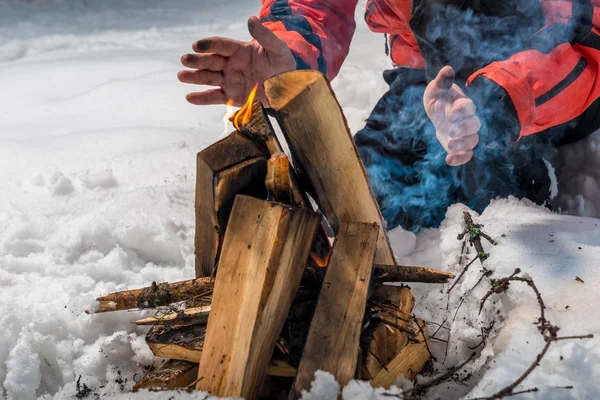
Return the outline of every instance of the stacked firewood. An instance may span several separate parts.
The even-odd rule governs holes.
[[[390,387],[400,375],[412,380],[429,359],[425,324],[413,316],[414,298],[407,285],[383,285],[387,282],[445,283],[454,276],[427,268],[398,266],[392,252],[381,215],[370,190],[368,180],[339,105],[324,75],[313,71],[294,71],[275,76],[265,83],[264,91],[283,134],[277,136],[263,106],[251,101],[232,118],[236,131],[198,154],[196,198],[196,279],[174,283],[154,283],[146,288],[110,294],[99,298],[96,312],[156,308],[156,316],[134,321],[137,325],[151,325],[146,340],[154,355],[167,360],[137,383],[134,390],[145,388],[195,388],[219,396],[243,397],[248,399],[289,397],[296,398],[309,387],[317,370],[330,371],[342,386],[354,378],[368,380],[375,386]]]

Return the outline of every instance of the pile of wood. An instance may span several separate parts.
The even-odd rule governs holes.
[[[385,226],[339,105],[325,77],[315,71],[294,71],[275,76],[265,83],[264,91],[283,134],[278,138],[261,103],[249,103],[233,117],[236,131],[198,154],[196,200],[196,279],[175,283],[153,283],[147,288],[115,293],[99,298],[96,312],[153,308],[158,310],[155,316],[134,321],[137,325],[151,325],[146,342],[155,355],[168,360],[137,383],[135,388],[195,388],[215,395],[250,398],[298,398],[311,383],[317,370],[330,371],[342,385],[355,378],[371,381],[374,386],[390,387],[400,374],[412,380],[429,359],[425,324],[412,316],[415,299],[407,285],[383,285],[387,282],[411,282],[446,283],[453,275],[421,267],[397,266],[385,230]]]

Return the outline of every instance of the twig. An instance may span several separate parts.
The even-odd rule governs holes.
[[[422,327],[419,323],[415,315],[413,315],[413,316],[415,323],[419,329],[420,332],[424,339],[425,344],[428,352],[430,356],[434,361],[437,360],[435,356],[432,353],[429,347],[427,337]]]
[[[425,383],[416,385],[411,389],[406,392],[416,391],[420,391],[425,389],[436,385],[448,379],[452,378],[453,375],[474,359],[477,353],[473,352],[465,361],[458,365],[450,368],[444,373],[440,375]]]
[[[514,395],[521,392],[513,392],[531,373],[534,369],[538,367],[552,343],[560,340],[575,339],[584,339],[593,338],[593,335],[571,336],[558,338],[557,334],[560,328],[550,323],[545,316],[545,305],[540,292],[531,277],[521,277],[517,276],[521,271],[517,268],[512,275],[492,282],[492,287],[489,292],[481,299],[480,313],[487,299],[494,294],[504,293],[508,290],[510,282],[524,282],[533,290],[536,295],[540,311],[540,316],[536,324],[538,324],[538,330],[543,337],[545,342],[544,346],[533,362],[521,376],[511,384],[507,386],[492,396],[484,398],[486,400],[495,400]]]

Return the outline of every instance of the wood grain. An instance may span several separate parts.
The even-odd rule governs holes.
[[[319,221],[318,214],[307,210],[239,195],[235,201],[220,256],[212,302],[196,388],[218,396],[243,397],[250,400],[258,397],[274,347],[299,285]]]
[[[308,390],[317,370],[322,370],[332,373],[338,382],[343,386],[354,377],[357,365],[361,327],[364,316],[374,254],[376,248],[379,226],[374,223],[343,222],[340,227],[338,236],[335,242],[310,328],[294,386],[293,394],[297,399],[304,389]]]
[[[335,232],[339,230],[341,221],[374,222],[380,226],[375,262],[382,264],[396,264],[385,230],[385,224],[370,188],[366,172],[350,133],[346,120],[327,80],[323,75],[316,71],[303,70],[288,72],[274,76],[265,82],[265,92],[272,109],[276,112],[277,118],[289,145],[294,160],[302,178],[306,177],[312,187],[310,192],[314,194],[318,205]]]

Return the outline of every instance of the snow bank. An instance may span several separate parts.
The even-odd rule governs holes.
[[[130,323],[139,313],[83,314],[98,295],[127,288],[142,287],[153,281],[175,281],[193,277],[194,192],[195,154],[218,137],[223,128],[224,107],[192,107],[183,100],[189,88],[176,81],[180,55],[188,52],[193,41],[209,35],[225,35],[246,40],[245,19],[258,8],[258,2],[207,0],[160,1],[104,0],[100,2],[73,0],[0,1],[0,188],[0,399],[71,399],[77,392],[77,379],[91,389],[90,395],[106,398],[204,398],[206,394],[127,393],[153,359],[143,340],[145,330]],[[510,274],[517,265],[534,278],[547,299],[550,320],[563,328],[562,334],[598,333],[598,322],[591,316],[597,301],[597,250],[600,240],[595,220],[560,216],[511,200],[495,202],[480,218],[491,235],[501,240],[488,262],[497,277]],[[442,364],[444,348],[433,344],[440,371],[466,357],[467,348],[478,341],[479,327],[490,323],[496,309],[507,318],[497,323],[484,351],[470,367],[479,371],[465,386],[451,383],[430,394],[430,398],[490,393],[516,377],[539,349],[539,336],[531,324],[537,313],[531,292],[516,285],[490,303],[480,318],[477,314],[477,300],[487,286],[482,285],[465,299],[449,332],[455,343]],[[386,87],[379,73],[389,65],[383,54],[383,39],[360,24],[349,57],[333,86],[354,131],[358,129]],[[597,398],[598,352],[595,340],[557,343],[527,384],[544,390],[538,398]],[[402,260],[457,271],[458,242],[455,238],[460,226],[460,206],[454,206],[441,229],[422,232],[417,238],[398,231],[391,234],[399,255],[411,253]],[[440,288],[414,287],[419,306],[415,312],[429,321],[439,323],[456,312],[462,294],[479,278],[475,265],[453,292],[449,303]],[[384,394],[355,382],[342,389],[323,377],[332,387],[330,394],[342,390],[347,398],[378,398]],[[575,390],[557,390],[550,387],[573,384]],[[584,280],[584,284],[573,281],[575,274]],[[360,7],[356,19],[363,20]]]

